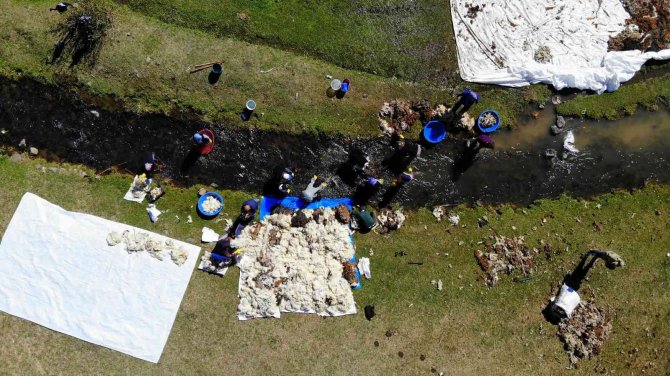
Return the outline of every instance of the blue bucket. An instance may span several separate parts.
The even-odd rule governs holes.
[[[426,140],[430,143],[436,144],[442,141],[446,137],[447,133],[445,124],[441,122],[436,120],[432,120],[426,124],[423,130],[423,135]]]
[[[222,211],[224,203],[224,199],[221,195],[215,192],[207,192],[199,198],[197,205],[197,209],[200,214],[206,217],[214,217],[218,215]],[[202,206],[205,201],[210,195],[221,202],[221,206],[219,209],[212,212],[206,212]]]
[[[218,64],[213,64],[211,72],[215,75],[221,75],[223,71],[223,69],[222,65],[217,63]]]
[[[492,110],[486,110],[482,112],[481,112],[477,120],[477,126],[479,130],[483,133],[489,133],[493,132],[498,129],[501,123],[501,119],[499,115],[496,111]],[[484,116],[489,113],[493,115],[496,119],[496,121],[493,125],[486,128],[483,128],[481,122]]]

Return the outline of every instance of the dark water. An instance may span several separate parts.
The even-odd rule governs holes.
[[[16,146],[24,137],[28,144],[48,151],[49,156],[102,169],[125,162],[124,168],[137,169],[143,153],[152,150],[168,165],[164,174],[185,185],[217,183],[221,188],[261,192],[273,169],[286,163],[300,167],[293,190],[301,190],[314,173],[326,177],[336,176],[325,192],[327,196],[350,196],[354,189],[335,174],[353,147],[365,149],[377,162],[387,158],[394,152],[386,139],[352,139],[336,136],[296,136],[273,132],[213,125],[217,143],[212,154],[198,160],[185,175],[180,167],[191,147],[190,136],[206,125],[187,119],[156,115],[139,116],[130,112],[112,111],[86,105],[81,99],[61,89],[26,80],[18,83],[0,80],[0,127],[8,131],[0,141],[5,144]],[[548,136],[548,126],[555,120],[547,108],[540,119],[530,121],[516,131],[496,133],[497,150],[484,152],[455,182],[454,164],[462,153],[462,139],[451,137],[436,147],[427,150],[413,163],[416,179],[402,188],[394,201],[409,207],[463,202],[508,203],[527,204],[539,198],[558,196],[565,191],[578,196],[588,196],[610,191],[615,188],[634,188],[649,179],[670,183],[670,115],[665,112],[646,114],[616,122],[601,123],[569,121],[567,127],[573,130],[580,153],[571,161],[551,161],[543,156],[546,148],[554,148],[561,154],[564,135]],[[387,169],[380,167],[387,181],[393,176]]]

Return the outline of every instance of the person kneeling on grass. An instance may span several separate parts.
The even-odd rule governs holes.
[[[361,233],[368,233],[378,224],[372,212],[368,211],[366,207],[363,206],[354,208],[351,213],[354,220],[354,225],[351,227],[355,227]]]
[[[234,236],[238,236],[242,232],[244,228],[252,222],[258,209],[258,200],[254,199],[249,199],[243,203],[241,208],[241,212],[233,224],[230,229],[229,235]]]
[[[219,239],[216,244],[210,256],[210,260],[213,266],[217,269],[227,267],[234,265],[236,261],[236,257],[239,253],[239,251],[232,248],[230,243],[233,238],[229,233]]]

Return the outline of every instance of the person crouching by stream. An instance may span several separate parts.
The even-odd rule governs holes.
[[[246,226],[250,224],[253,220],[258,209],[258,200],[254,199],[249,199],[242,204],[241,211],[239,215],[231,227],[229,231],[228,235],[234,237],[239,236]]]
[[[294,178],[297,168],[289,166],[285,167],[282,167],[275,169],[271,178],[266,184],[264,188],[264,194],[275,195],[279,197],[285,197],[289,195],[292,191],[290,185]]]
[[[379,179],[373,176],[370,176],[358,185],[356,190],[353,196],[354,205],[364,206],[375,196],[377,195],[383,186],[385,180]]]
[[[490,136],[486,135],[480,135],[478,137],[466,140],[466,148],[472,152],[472,153],[477,154],[480,150],[484,148],[493,149],[495,145],[493,140]]]
[[[414,176],[413,169],[409,167],[390,182],[389,188],[385,191],[381,201],[379,203],[379,208],[385,208],[390,207],[393,200],[400,191],[402,187],[413,180],[414,180]]]
[[[480,135],[480,136],[466,140],[464,152],[454,161],[452,181],[456,181],[473,165],[482,149],[493,149],[495,145],[493,139],[487,135]]]
[[[479,94],[469,89],[465,89],[462,93],[458,95],[458,99],[451,109],[451,112],[458,116],[462,115],[470,109],[474,104],[478,103],[481,99]]]
[[[212,150],[214,145],[213,135],[211,131],[207,129],[203,129],[194,134],[192,138],[193,140],[196,151],[201,155],[205,155],[209,154]]]
[[[307,187],[302,191],[301,195],[301,199],[306,203],[311,203],[320,199],[321,198],[320,191],[324,189],[328,185],[326,181],[315,174],[310,181]]]

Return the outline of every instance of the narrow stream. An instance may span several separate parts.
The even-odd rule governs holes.
[[[349,196],[355,190],[336,176],[337,169],[346,159],[352,146],[366,150],[376,162],[386,159],[394,152],[386,139],[352,139],[336,136],[298,136],[266,131],[213,125],[217,143],[212,154],[197,161],[187,174],[183,174],[180,167],[191,146],[190,135],[205,126],[201,123],[159,115],[140,116],[129,112],[111,112],[87,105],[80,99],[60,88],[47,86],[28,80],[13,82],[0,79],[0,127],[8,131],[1,136],[0,143],[15,146],[25,137],[28,145],[38,147],[46,158],[84,164],[100,169],[123,163],[130,170],[136,169],[144,152],[153,150],[168,166],[163,174],[184,185],[217,183],[221,188],[261,192],[273,169],[282,164],[294,164],[300,168],[293,190],[301,190],[313,174],[335,178],[325,194],[329,196]],[[451,137],[438,146],[427,149],[413,164],[416,179],[402,188],[394,201],[408,207],[469,202],[527,204],[539,198],[553,197],[565,192],[578,196],[589,196],[620,188],[634,188],[649,179],[670,183],[670,114],[666,111],[639,114],[619,121],[601,122],[569,120],[563,134],[556,136],[549,135],[549,127],[555,120],[552,109],[542,110],[539,119],[530,119],[514,131],[502,131],[495,134],[496,151],[483,151],[477,160],[456,179],[454,164],[462,153],[462,140]],[[561,154],[564,137],[568,130],[573,130],[580,153],[569,161],[544,157],[545,150],[552,148]],[[393,176],[387,169],[380,169],[388,181]]]

